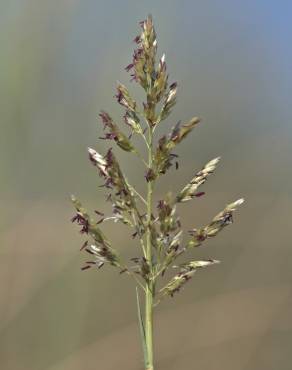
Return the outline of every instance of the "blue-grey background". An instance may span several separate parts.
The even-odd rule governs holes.
[[[1,177],[0,186],[1,208],[0,241],[0,369],[7,370],[90,370],[142,369],[142,357],[136,320],[134,285],[126,276],[120,276],[109,268],[99,271],[80,272],[83,256],[78,251],[83,240],[76,226],[69,222],[74,212],[68,199],[71,193],[78,195],[89,209],[106,209],[97,174],[87,159],[86,146],[92,146],[103,152],[108,143],[98,141],[102,126],[96,119],[99,109],[108,110],[119,123],[124,112],[113,97],[117,80],[126,84],[135,96],[143,97],[140,89],[131,82],[124,68],[130,61],[134,46],[131,41],[139,31],[138,22],[152,12],[158,36],[159,55],[165,54],[171,81],[179,81],[178,102],[172,115],[159,130],[160,136],[180,119],[185,120],[197,114],[204,120],[179,149],[180,167],[179,172],[171,171],[158,182],[156,201],[169,189],[175,191],[181,188],[204,163],[216,156],[222,156],[222,163],[204,187],[207,195],[179,208],[185,228],[204,225],[229,202],[243,196],[247,201],[236,214],[234,225],[192,255],[220,259],[224,263],[198,274],[175,299],[163,302],[157,310],[155,339],[157,370],[188,369],[213,370],[291,370],[292,321],[291,317],[292,291],[291,278],[292,136],[291,98],[292,94],[291,1],[247,1],[209,0],[182,1],[0,0],[0,106],[1,112],[0,159]],[[139,253],[126,227],[106,224],[105,230],[125,257],[135,256]],[[137,160],[117,150],[124,170],[142,192],[146,186]]]

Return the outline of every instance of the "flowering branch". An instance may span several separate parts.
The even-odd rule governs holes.
[[[82,271],[94,267],[98,269],[105,265],[109,265],[132,277],[136,285],[138,315],[144,355],[145,370],[154,370],[153,335],[153,308],[164,298],[178,293],[199,269],[220,263],[216,259],[196,260],[192,259],[180,265],[173,265],[178,257],[202,245],[208,239],[214,237],[227,226],[233,222],[233,213],[243,203],[243,199],[230,203],[206,226],[189,230],[189,240],[183,243],[183,230],[177,211],[179,205],[206,194],[200,189],[218,165],[219,157],[210,161],[174,196],[170,193],[154,204],[154,193],[156,181],[174,165],[178,169],[177,155],[173,151],[187,137],[200,122],[200,118],[194,117],[184,124],[179,121],[168,134],[160,137],[157,147],[154,142],[154,135],[156,127],[169,116],[176,103],[178,82],[167,83],[169,78],[164,54],[156,63],[157,45],[156,34],[151,16],[140,23],[142,31],[134,40],[137,46],[134,51],[132,61],[125,69],[131,74],[132,80],[142,87],[147,97],[141,110],[128,89],[118,81],[115,98],[125,111],[123,117],[126,128],[130,130],[129,134],[124,133],[107,112],[101,111],[99,115],[103,124],[104,135],[101,139],[113,141],[123,151],[137,155],[147,168],[145,175],[146,194],[140,194],[125,176],[112,147],[103,155],[88,147],[89,158],[103,181],[102,187],[107,191],[106,198],[112,205],[112,214],[106,217],[103,212],[94,210],[99,219],[92,218],[76,198],[72,195],[72,202],[77,212],[71,220],[81,227],[80,232],[88,237],[80,249],[86,252],[93,258],[83,266]],[[131,229],[131,236],[138,239],[142,250],[141,255],[132,257],[126,265],[102,231],[100,225],[105,221],[121,222]],[[133,135],[140,136],[147,146],[147,158],[143,158],[131,141]],[[159,286],[161,279],[165,279],[164,274],[168,269],[173,272],[173,268],[179,270],[169,281]],[[138,289],[141,288],[144,295],[144,318],[142,313]]]

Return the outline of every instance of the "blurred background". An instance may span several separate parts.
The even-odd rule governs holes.
[[[157,370],[191,369],[210,370],[291,370],[292,306],[291,184],[292,132],[291,96],[292,90],[291,1],[232,0],[131,1],[65,0],[1,0],[0,37],[1,41],[0,78],[1,133],[0,140],[1,191],[0,260],[0,368],[4,370],[135,370],[143,368],[136,314],[134,285],[130,279],[108,267],[98,271],[79,271],[85,256],[78,252],[84,239],[70,220],[74,213],[69,197],[71,193],[77,195],[89,209],[107,210],[100,179],[88,160],[86,149],[90,145],[103,153],[109,143],[97,141],[102,132],[101,124],[96,118],[99,110],[106,109],[122,124],[123,111],[113,98],[117,79],[127,85],[134,96],[143,97],[141,89],[133,83],[123,68],[130,63],[134,45],[131,40],[140,32],[138,22],[152,12],[158,37],[158,54],[165,53],[170,79],[179,83],[178,101],[173,114],[159,128],[159,137],[180,119],[187,120],[197,114],[204,121],[176,152],[180,155],[180,169],[171,171],[158,182],[156,201],[168,190],[177,191],[209,160],[220,155],[222,160],[216,172],[205,184],[206,195],[178,208],[185,228],[204,225],[228,203],[244,196],[246,202],[235,215],[235,223],[192,255],[197,258],[214,258],[222,260],[221,264],[201,272],[173,299],[166,300],[157,308],[155,337]],[[126,226],[105,224],[104,230],[125,257],[137,256],[139,252]],[[139,161],[116,149],[124,170],[141,192],[146,188]]]

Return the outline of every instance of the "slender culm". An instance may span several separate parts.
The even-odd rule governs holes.
[[[112,141],[122,150],[138,157],[145,168],[145,194],[140,194],[130,182],[123,171],[112,147],[103,155],[94,149],[88,148],[89,159],[103,181],[102,185],[106,191],[106,200],[111,203],[112,213],[108,215],[99,210],[93,210],[94,218],[73,195],[72,200],[76,213],[71,220],[80,226],[80,233],[87,237],[80,249],[89,255],[90,259],[81,268],[82,270],[99,269],[105,265],[110,265],[122,273],[132,278],[136,286],[136,294],[139,326],[144,357],[144,370],[154,370],[153,312],[155,307],[165,298],[172,297],[183,288],[196,272],[203,268],[220,263],[214,259],[193,260],[191,254],[193,249],[204,245],[206,240],[217,235],[224,228],[232,223],[234,211],[243,203],[243,198],[230,203],[205,226],[188,230],[187,239],[183,241],[183,232],[181,223],[176,209],[183,203],[194,200],[206,193],[200,189],[219,164],[220,157],[212,159],[192,175],[192,179],[176,194],[169,193],[162,199],[154,200],[155,183],[172,168],[178,169],[178,157],[174,152],[176,146],[186,138],[200,123],[199,117],[194,117],[183,123],[179,122],[173,126],[168,135],[160,137],[156,146],[154,139],[156,127],[167,119],[176,103],[177,82],[169,83],[164,53],[157,61],[157,40],[151,14],[144,21],[140,22],[141,33],[134,38],[135,47],[132,62],[124,69],[131,74],[131,80],[137,83],[144,90],[146,97],[140,107],[125,85],[118,83],[115,97],[125,111],[123,117],[125,128],[121,128],[107,112],[102,110],[99,115],[104,131],[104,136],[99,139]],[[102,230],[102,223],[108,221],[121,222],[129,228],[131,237],[136,239],[141,248],[141,256],[138,258],[135,250],[135,256],[128,261],[124,261],[123,257],[113,246]],[[141,138],[142,145],[146,145],[148,158],[141,155],[139,148],[134,145],[132,139],[134,135]],[[176,264],[182,255],[186,256],[190,259],[182,264]],[[174,272],[170,279],[164,283],[166,270]]]

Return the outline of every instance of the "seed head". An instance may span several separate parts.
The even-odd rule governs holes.
[[[151,14],[146,19],[140,22],[141,33],[134,38],[135,47],[132,60],[124,69],[130,73],[133,80],[142,86],[146,95],[141,107],[132,96],[126,86],[118,82],[115,97],[117,101],[124,109],[123,118],[129,133],[124,133],[109,114],[102,110],[99,115],[103,125],[104,135],[100,139],[111,140],[124,151],[136,154],[146,166],[145,177],[147,183],[147,197],[139,193],[128,181],[112,148],[103,155],[88,147],[89,158],[104,182],[102,186],[107,190],[106,201],[111,202],[112,213],[106,216],[103,212],[95,211],[94,219],[75,197],[71,197],[77,213],[70,219],[80,227],[80,231],[87,239],[80,248],[92,257],[81,269],[86,270],[95,266],[99,269],[105,264],[117,267],[120,271],[132,276],[139,285],[147,292],[152,292],[154,302],[156,295],[172,296],[182,288],[198,270],[219,263],[216,259],[191,260],[179,265],[174,265],[179,257],[194,247],[201,246],[205,240],[215,236],[228,225],[233,222],[233,213],[243,202],[243,198],[229,204],[204,227],[191,229],[189,240],[185,243],[181,222],[176,210],[180,204],[205,194],[200,188],[217,167],[220,157],[215,158],[202,167],[174,198],[169,192],[159,200],[156,209],[152,204],[152,193],[155,181],[171,167],[179,168],[178,155],[174,153],[177,146],[190,134],[201,120],[195,116],[185,123],[179,121],[172,128],[168,135],[163,135],[156,144],[154,133],[156,126],[168,117],[176,104],[178,83],[173,81],[169,86],[169,78],[165,54],[157,61],[157,40]],[[129,236],[141,243],[142,255],[130,259],[133,263],[130,268],[122,262],[118,253],[113,249],[109,240],[100,228],[102,223],[109,220],[119,222],[131,228]],[[170,267],[178,268],[177,273],[161,290],[157,290],[157,280]],[[148,163],[133,145],[132,138],[135,134],[145,141],[148,152]],[[141,318],[141,334],[145,336],[143,322]],[[144,209],[139,209],[142,202]]]

